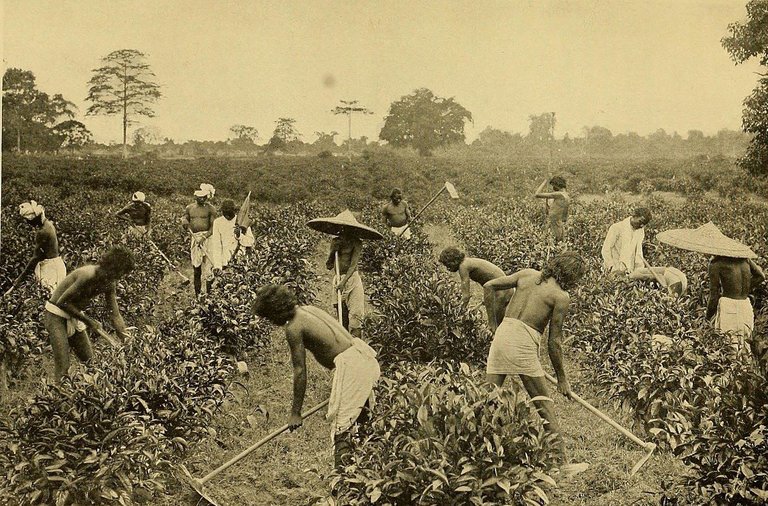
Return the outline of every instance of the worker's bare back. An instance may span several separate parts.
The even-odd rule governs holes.
[[[212,228],[213,221],[217,216],[215,208],[208,203],[201,205],[197,203],[194,203],[187,206],[185,210],[190,229],[193,233],[207,231]]]
[[[86,265],[73,271],[64,278],[57,286],[50,298],[50,302],[57,305],[65,302],[73,305],[80,310],[86,309],[92,300],[98,295],[108,293],[113,287],[113,282],[96,276],[97,265]],[[62,300],[62,296],[66,294],[65,300]]]
[[[567,302],[569,298],[568,294],[557,285],[552,277],[540,283],[541,273],[533,269],[524,269],[515,274],[517,280],[515,293],[507,308],[505,316],[517,319],[536,329],[542,333],[552,317],[553,309],[558,302]]]
[[[489,281],[506,275],[504,271],[493,263],[483,259],[471,257],[467,257],[461,264],[460,269],[466,269],[467,274],[471,280],[482,285]]]
[[[559,222],[563,223],[567,221],[569,212],[570,198],[566,192],[558,192],[558,198],[548,199],[549,205],[549,218],[551,222]]]
[[[310,351],[319,363],[328,369],[335,369],[334,361],[335,357],[352,346],[353,337],[348,333],[338,321],[323,310],[310,306],[298,306],[295,317],[287,324],[286,331],[292,334],[301,336],[305,348]]]
[[[710,264],[710,277],[716,277],[719,281],[721,289],[721,296],[738,300],[747,298],[751,290],[752,274],[748,260],[724,257],[715,257]]]
[[[37,231],[36,242],[37,246],[42,250],[45,258],[48,259],[59,257],[59,248],[55,226],[48,220],[45,220],[41,228]]]

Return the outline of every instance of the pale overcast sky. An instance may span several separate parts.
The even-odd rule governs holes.
[[[453,97],[474,114],[467,131],[469,141],[488,125],[513,132],[527,133],[529,115],[555,110],[557,117],[556,135],[579,135],[584,125],[601,125],[617,133],[632,131],[645,135],[659,128],[685,136],[689,129],[699,129],[710,135],[722,128],[740,129],[742,102],[756,84],[757,63],[735,66],[719,43],[730,22],[744,20],[746,0],[498,1],[339,1],[56,0],[3,0],[3,65],[34,71],[40,90],[63,95],[80,107],[79,117],[101,142],[122,139],[119,117],[85,117],[87,83],[100,58],[117,49],[136,49],[146,53],[165,97],[155,107],[157,118],[139,120],[173,139],[225,140],[233,124],[256,126],[263,142],[270,136],[277,117],[294,117],[305,141],[314,141],[314,131],[339,131],[346,138],[347,120],[330,112],[340,99],[357,99],[376,114],[353,119],[353,135],[377,138],[391,102],[419,87],[427,87],[440,96]]]

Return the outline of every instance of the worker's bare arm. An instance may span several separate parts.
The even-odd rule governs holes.
[[[562,192],[537,192],[535,195],[536,198],[552,199],[557,200],[566,199],[566,195]]]
[[[555,371],[558,382],[558,391],[565,396],[570,396],[570,387],[565,370],[562,357],[562,333],[563,323],[569,307],[570,299],[567,293],[556,294],[551,318],[548,342],[548,350],[551,362]]]
[[[57,306],[70,315],[80,320],[93,329],[98,330],[102,329],[101,324],[84,314],[78,306],[74,304],[85,289],[90,281],[92,276],[81,271],[74,273],[75,278],[72,282],[58,298],[55,304]]]
[[[505,290],[518,287],[517,285],[521,277],[532,272],[532,269],[525,269],[514,273],[514,274],[493,279],[487,282],[483,286],[484,290],[490,290],[494,291]]]
[[[762,268],[755,262],[751,259],[748,259],[749,264],[752,277],[754,281],[753,284],[758,284],[763,282],[766,278],[765,274]]]
[[[707,307],[706,318],[710,319],[717,313],[718,302],[721,295],[721,290],[720,269],[719,265],[713,262],[714,263],[710,263],[709,271],[710,291],[710,295]]]
[[[466,265],[466,262],[463,262],[459,267],[458,272],[460,276],[461,284],[461,289],[462,293],[461,304],[467,305],[471,297],[470,284],[471,278],[470,280],[469,270]]]
[[[118,307],[115,289],[115,283],[111,283],[109,288],[104,292],[105,302],[105,306],[110,314],[112,324],[121,339],[125,339],[128,337],[126,331],[126,325]]]
[[[301,330],[289,325],[285,328],[286,336],[290,350],[293,369],[293,396],[291,414],[288,423],[289,427],[293,430],[302,425],[301,411],[303,406],[306,388],[307,375],[306,370],[306,352],[303,341]]]

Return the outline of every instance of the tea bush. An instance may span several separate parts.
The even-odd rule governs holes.
[[[355,505],[379,503],[396,505],[429,504],[457,505],[462,504],[492,505],[513,504],[539,505],[548,501],[545,489],[556,484],[550,475],[557,464],[557,449],[552,437],[543,430],[541,421],[532,414],[534,409],[516,387],[500,389],[487,383],[483,373],[466,365],[437,362],[419,366],[403,364],[380,381],[377,387],[377,402],[369,423],[362,426],[358,434],[352,462],[332,482],[341,503]]]

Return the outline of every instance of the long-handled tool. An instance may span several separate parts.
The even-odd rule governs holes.
[[[204,499],[214,506],[218,506],[218,504],[208,493],[205,488],[205,484],[220,473],[246,457],[254,451],[284,432],[289,429],[289,425],[285,424],[269,434],[242,452],[223,464],[200,479],[194,478],[183,464],[179,466],[183,474],[183,476],[193,489]],[[330,400],[326,400],[312,408],[301,415],[303,420],[327,405]]]
[[[661,286],[666,288],[667,284],[665,280],[651,267],[647,261],[643,257],[643,262],[645,266],[651,273],[657,281]]]
[[[576,394],[571,391],[571,397],[601,419],[616,429],[628,438],[646,450],[647,454],[634,465],[629,474],[631,478],[649,459],[652,455],[656,447],[655,443],[643,441],[632,433],[586,401]],[[557,380],[550,375],[545,373],[546,378],[553,384],[557,385]]]
[[[452,183],[446,181],[442,188],[422,207],[419,211],[408,223],[398,235],[398,236],[402,236],[409,227],[411,223],[415,222],[424,211],[445,191],[447,191],[452,199],[458,199],[459,195]]]
[[[169,265],[183,280],[183,284],[186,285],[190,283],[190,279],[185,276],[176,265],[171,262],[170,260],[154,242],[151,238],[148,238],[148,242],[154,247],[161,256]]]
[[[338,309],[338,315],[339,323],[343,325],[343,319],[342,296],[342,291],[337,285],[336,289]],[[337,282],[341,280],[340,276],[339,255],[337,250],[335,253],[335,268],[336,278]]]

